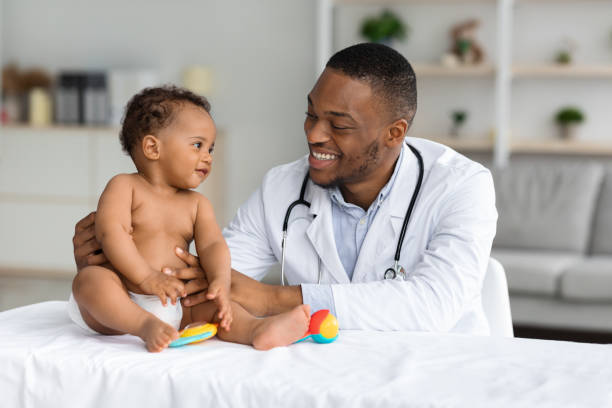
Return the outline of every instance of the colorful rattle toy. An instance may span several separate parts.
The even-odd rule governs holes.
[[[309,326],[309,330],[303,338],[294,343],[299,343],[311,337],[316,343],[330,343],[336,340],[338,336],[338,322],[335,316],[333,316],[327,309],[323,309],[312,314]]]
[[[199,343],[212,337],[217,333],[218,324],[214,323],[207,323],[203,324],[199,323],[195,323],[188,325],[179,333],[180,337],[169,344],[169,347],[180,347],[186,345]]]

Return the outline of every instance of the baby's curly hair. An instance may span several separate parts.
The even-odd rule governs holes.
[[[210,104],[207,99],[184,88],[168,85],[146,88],[131,98],[126,107],[119,136],[123,150],[132,156],[132,149],[148,134],[154,135],[160,130],[169,126],[182,104],[189,103],[201,108],[210,114]]]

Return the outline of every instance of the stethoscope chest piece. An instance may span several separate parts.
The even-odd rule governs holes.
[[[384,274],[384,279],[386,280],[403,279],[405,278],[405,269],[400,265],[395,267],[391,267],[386,270]]]

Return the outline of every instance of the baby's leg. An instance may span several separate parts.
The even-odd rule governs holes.
[[[219,327],[218,337],[225,341],[251,345],[258,350],[266,350],[276,347],[289,345],[303,337],[308,328],[310,317],[310,307],[306,305],[300,305],[288,312],[263,318],[253,316],[237,303],[232,302],[233,321],[229,332]],[[196,322],[200,321],[205,322],[218,321],[216,314],[216,305],[210,301],[192,307],[192,320]]]
[[[167,347],[170,342],[178,337],[177,331],[172,327],[137,305],[130,299],[124,284],[115,272],[107,268],[96,266],[90,266],[83,269],[78,273],[73,282],[73,295],[79,306],[83,319],[89,327],[101,334],[112,335],[129,333],[140,337],[145,341],[147,349],[152,352],[158,352]]]

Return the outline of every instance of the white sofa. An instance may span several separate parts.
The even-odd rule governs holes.
[[[612,333],[612,170],[601,162],[561,160],[540,161],[531,156],[512,160],[509,166],[502,170],[493,170],[499,215],[498,230],[494,243],[492,254],[504,266],[508,282],[514,326],[522,326]]]

